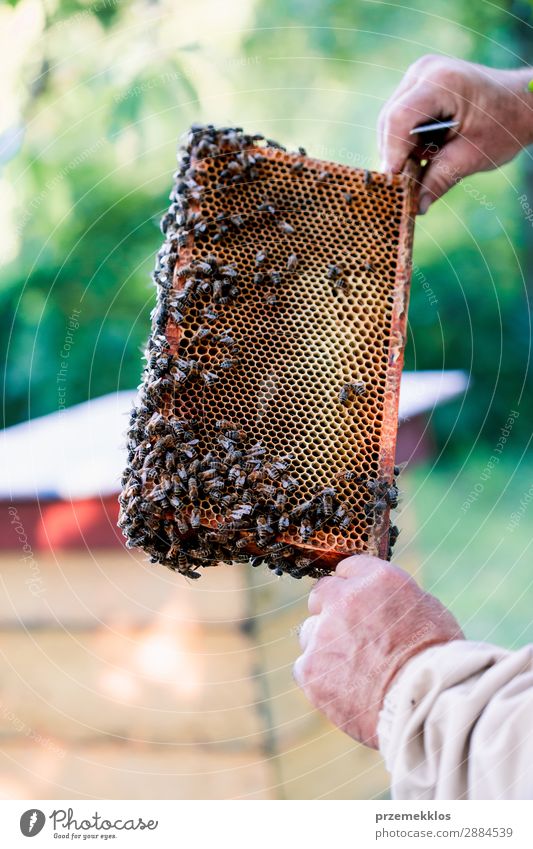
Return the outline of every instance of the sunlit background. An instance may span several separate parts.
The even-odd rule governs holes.
[[[193,120],[238,125],[323,158],[363,167],[378,167],[375,126],[378,113],[412,60],[433,51],[507,68],[533,62],[532,5],[528,2],[440,0],[405,4],[361,0],[194,0],[63,2],[24,0],[0,6],[0,285],[5,427],[0,542],[0,795],[9,798],[387,798],[389,780],[379,756],[357,745],[314,712],[292,682],[291,666],[299,650],[295,627],[304,617],[308,584],[241,566],[213,569],[193,585],[125,550],[115,526],[120,441],[136,386],[154,298],[150,275],[161,236],[157,222],[168,204],[177,140]],[[531,334],[529,300],[533,285],[533,170],[528,152],[498,172],[468,178],[417,223],[406,367],[411,373],[434,372],[414,407],[403,398],[401,498],[397,560],[454,610],[469,636],[514,647],[533,639],[532,593],[533,464],[530,457],[533,398],[529,368]]]

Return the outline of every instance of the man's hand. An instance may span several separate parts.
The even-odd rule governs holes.
[[[431,203],[442,195],[461,178],[479,171],[490,170],[512,159],[521,148],[533,142],[533,94],[527,91],[527,84],[533,77],[533,70],[500,70],[436,55],[427,55],[410,66],[399,86],[382,110],[378,122],[378,140],[383,170],[397,172],[401,170],[414,147],[416,137],[409,135],[410,130],[421,124],[448,118],[459,121],[459,126],[449,132],[448,140],[426,170],[420,193],[420,212],[425,212]]]
[[[411,656],[432,645],[462,638],[463,634],[453,615],[433,596],[424,592],[408,574],[401,569],[371,556],[360,555],[348,558],[338,565],[335,574],[319,580],[311,592],[309,599],[310,618],[305,621],[300,632],[300,640],[303,652],[294,665],[294,677],[312,703],[335,724],[356,740],[377,748],[376,727],[384,696],[394,676]]]

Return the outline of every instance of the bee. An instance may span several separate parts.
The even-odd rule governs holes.
[[[257,206],[257,210],[261,212],[265,211],[271,214],[271,215],[275,215],[277,211],[275,207],[271,204],[267,202],[263,202]]]
[[[232,510],[231,517],[234,521],[239,522],[244,519],[250,518],[253,513],[253,506],[245,504],[242,504]]]
[[[334,506],[334,500],[336,493],[334,488],[328,487],[322,491],[321,496],[322,509],[324,516],[329,517],[333,514]]]
[[[295,492],[298,488],[300,486],[300,482],[295,478],[291,477],[291,475],[285,475],[281,480],[281,484],[283,488],[287,491],[287,493]]]
[[[351,204],[353,200],[353,195],[352,193],[347,191],[342,193],[342,196],[348,205],[352,205]]]
[[[185,553],[181,551],[178,555],[178,568],[180,572],[186,573],[189,569],[189,562],[187,557]]]
[[[292,235],[295,231],[294,227],[287,222],[283,221],[278,223],[278,228],[284,233],[288,235]]]
[[[252,567],[256,568],[260,566],[264,561],[264,555],[255,555],[251,557],[250,558],[250,563]]]
[[[372,264],[368,261],[367,260],[364,264],[364,270],[370,272],[375,270]]]
[[[198,507],[193,507],[191,511],[190,520],[191,528],[198,529],[201,525],[201,516],[200,511]]]
[[[276,495],[277,490],[275,486],[265,483],[257,485],[256,492],[262,496],[273,499]]]
[[[183,280],[189,277],[193,276],[195,270],[193,264],[189,262],[189,264],[182,266],[177,269],[175,273],[178,280]]]
[[[342,277],[343,273],[343,269],[339,266],[335,264],[328,264],[328,269],[327,274],[328,278],[332,280],[336,280]]]
[[[247,478],[247,474],[242,470],[236,477],[234,483],[236,490],[242,490],[246,486]]]
[[[225,332],[218,336],[218,344],[229,349],[235,348],[237,344],[233,338],[229,334]]]
[[[295,162],[291,165],[291,170],[296,173],[297,173],[301,172],[304,168],[305,167],[303,162],[297,162],[299,161]]]
[[[346,383],[341,389],[338,396],[339,402],[345,406],[348,406],[349,402],[351,398],[351,385]]]
[[[372,177],[371,172],[367,169],[364,170],[363,182],[365,186],[369,186],[372,182]]]
[[[227,467],[220,461],[216,460],[212,460],[209,464],[208,468],[199,472],[199,477],[203,480],[211,480],[218,476],[226,473]]]
[[[202,326],[200,326],[196,332],[191,340],[191,344],[194,345],[200,344],[206,341],[209,337],[213,336],[213,332],[211,328]]]
[[[204,381],[207,386],[211,386],[212,385],[219,380],[219,376],[215,372],[209,371],[202,372],[202,377]]]
[[[193,503],[198,500],[199,496],[198,479],[194,476],[190,476],[187,483],[189,497]]]
[[[216,430],[220,431],[220,430],[224,431],[234,429],[236,425],[232,421],[221,419],[223,420],[217,420],[214,425]]]
[[[273,527],[269,523],[267,517],[261,515],[257,517],[256,528],[256,538],[258,546],[265,549],[270,543],[275,535]]]
[[[245,437],[244,431],[236,429],[234,425],[229,428],[225,428],[225,437],[232,442],[239,443],[243,441]]]
[[[176,309],[170,310],[170,314],[175,323],[179,325],[183,322],[185,317],[183,313]]]
[[[264,283],[266,278],[265,279],[265,274],[261,272],[257,272],[253,277],[253,281],[255,285],[260,285]]]
[[[301,538],[303,542],[307,542],[311,536],[313,532],[313,527],[308,517],[304,516],[301,521],[299,529],[299,533]]]
[[[398,506],[398,496],[399,494],[398,489],[394,483],[386,489],[384,497],[389,506],[394,509]]]
[[[267,251],[265,250],[260,250],[256,255],[255,262],[257,266],[261,266],[262,265],[266,262],[268,255]]]
[[[227,371],[231,371],[236,369],[240,364],[240,360],[236,356],[232,358],[226,358],[219,364],[219,368]]]
[[[208,321],[212,322],[217,320],[218,314],[213,304],[211,304],[204,308],[204,316]],[[183,321],[183,316],[182,319]]]
[[[219,273],[224,277],[232,280],[238,278],[238,271],[234,267],[230,265],[226,265],[219,269]]]
[[[385,498],[380,498],[374,503],[373,508],[374,512],[378,515],[382,515],[387,507],[387,502]]]
[[[290,523],[290,517],[288,512],[284,511],[281,515],[278,520],[278,530],[282,533],[288,530]]]
[[[283,151],[286,151],[286,148],[275,140],[270,139],[266,138],[266,144],[270,147]]]
[[[356,480],[359,482],[363,482],[362,476],[358,476],[354,470],[344,470],[334,475],[338,479],[343,479],[347,482],[355,481]]]
[[[360,396],[366,394],[366,385],[364,381],[358,380],[344,385],[339,392],[339,402],[345,406],[348,406],[350,401],[352,400],[354,396]]]
[[[346,514],[340,521],[340,526],[342,530],[348,530],[355,520],[355,516],[353,512],[347,509]]]
[[[246,454],[251,457],[263,457],[267,450],[262,446],[261,442],[259,442],[247,449]]]
[[[287,503],[287,496],[285,492],[279,491],[276,496],[275,503],[277,509],[281,511],[285,510]]]
[[[174,223],[174,216],[168,212],[161,218],[160,225],[161,232],[165,235],[170,226]]]
[[[180,513],[176,514],[176,525],[179,533],[183,535],[187,535],[189,531],[189,526],[186,519],[184,514]]]
[[[228,475],[228,481],[235,483],[237,479],[241,476],[243,470],[240,465],[236,464],[229,469]]]
[[[287,270],[290,271],[294,271],[296,268],[298,264],[298,258],[296,254],[291,254],[288,259],[287,262]]]
[[[396,542],[400,533],[399,528],[395,525],[391,525],[389,532],[389,544],[392,548]]]
[[[243,535],[237,540],[234,547],[238,550],[242,550],[246,548],[250,545],[251,541],[252,534],[253,533],[249,532],[245,535],[246,532],[242,532]]]
[[[273,292],[266,295],[264,301],[270,306],[276,306],[279,302],[278,296]]]
[[[343,521],[349,513],[349,509],[346,504],[339,503],[335,510],[333,517],[335,521],[339,523]]]
[[[222,478],[215,478],[204,482],[204,488],[205,492],[209,494],[210,497],[217,499],[218,496],[222,494],[225,488],[225,484]]]
[[[274,480],[278,480],[282,473],[286,472],[289,468],[291,463],[294,458],[291,454],[289,456],[278,458],[268,465],[267,470],[269,477]]]
[[[217,278],[213,284],[213,298],[216,303],[223,303],[223,298],[227,296],[225,294],[226,288],[226,284],[222,278]]]
[[[197,579],[201,577],[199,573],[190,569],[182,572],[183,575],[188,578],[193,579]]]
[[[229,467],[239,462],[243,459],[244,455],[243,451],[232,446],[227,451],[225,458],[225,462]]]
[[[216,268],[216,261],[213,262],[214,258],[211,257],[212,261],[197,260],[195,266],[195,271],[199,274],[205,276],[209,276],[214,272],[213,263]]]
[[[162,414],[156,411],[151,417],[146,426],[146,432],[152,434],[161,433],[165,425],[165,420]]]
[[[313,500],[307,500],[309,501],[302,502],[291,510],[291,519],[296,520],[309,513],[313,506]]]

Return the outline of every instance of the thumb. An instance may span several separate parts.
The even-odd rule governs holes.
[[[424,172],[419,197],[419,214],[424,214],[432,203],[443,195],[465,175],[465,151],[460,139],[454,139],[443,147],[441,151],[431,160]]]

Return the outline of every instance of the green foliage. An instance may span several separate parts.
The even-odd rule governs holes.
[[[315,156],[377,167],[375,127],[379,110],[400,80],[407,65],[425,52],[439,52],[506,66],[516,65],[526,42],[512,2],[465,5],[457,0],[402,5],[334,0],[263,0],[234,8],[230,26],[222,26],[221,7],[211,0],[189,7],[186,16],[170,3],[64,2],[46,5],[44,31],[32,46],[21,69],[20,103],[24,142],[2,174],[15,188],[11,230],[17,249],[0,270],[0,304],[4,318],[0,331],[0,349],[6,360],[6,423],[57,410],[56,376],[67,319],[73,309],[81,310],[70,362],[67,399],[69,404],[119,388],[135,387],[140,373],[139,350],[147,334],[153,297],[149,276],[161,237],[155,225],[167,202],[177,138],[194,119],[241,124],[292,145],[304,144]],[[408,368],[462,368],[472,376],[467,397],[438,411],[434,419],[439,443],[450,451],[467,452],[475,440],[491,443],[511,409],[521,410],[513,437],[518,445],[528,439],[533,400],[528,372],[530,337],[528,296],[533,281],[529,243],[531,231],[517,198],[528,189],[523,159],[500,171],[467,180],[436,206],[417,224],[407,360]]]
[[[455,614],[469,639],[482,640],[515,649],[533,640],[533,621],[531,615],[531,513],[533,509],[530,463],[509,446],[505,447],[493,469],[487,472],[487,463],[493,453],[492,447],[476,450],[462,467],[423,466],[401,478],[403,506],[397,521],[404,530],[400,535],[395,554],[404,565],[415,571],[415,576]],[[410,535],[405,530],[409,513],[416,515],[416,527]]]

